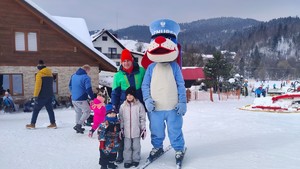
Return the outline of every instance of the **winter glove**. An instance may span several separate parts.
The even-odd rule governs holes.
[[[141,130],[141,134],[140,135],[143,140],[146,138],[147,132],[146,134],[146,129],[142,129],[144,130]]]
[[[181,115],[184,116],[187,110],[187,106],[186,103],[178,103],[175,107],[176,112],[177,110],[177,115]]]
[[[109,155],[110,151],[108,150],[103,150],[103,152],[107,155]]]
[[[155,110],[155,103],[153,99],[151,98],[147,98],[149,99],[145,100],[145,105],[149,113],[150,112],[151,112]]]
[[[38,98],[37,97],[33,97],[34,104],[37,105],[38,103]]]
[[[124,137],[124,129],[121,129],[119,133],[119,138],[121,141]]]
[[[100,148],[100,150],[104,150],[105,148],[105,140],[100,140],[99,150]]]

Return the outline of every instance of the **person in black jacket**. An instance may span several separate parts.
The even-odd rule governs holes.
[[[37,69],[39,70],[36,75],[34,91],[33,97],[34,99],[34,107],[31,120],[31,123],[26,125],[27,130],[28,129],[34,129],[38,115],[41,109],[45,106],[49,116],[50,121],[50,125],[46,127],[56,129],[57,127],[56,123],[55,122],[55,116],[52,105],[53,91],[53,77],[51,69],[47,68],[43,61],[44,60],[39,60],[39,64],[37,65]]]

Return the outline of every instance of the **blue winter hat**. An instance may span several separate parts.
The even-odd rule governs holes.
[[[115,111],[112,104],[110,103],[109,102],[106,106],[106,114],[108,114],[114,112],[115,112]]]
[[[170,34],[175,36],[176,38],[179,32],[180,32],[180,28],[179,24],[172,20],[168,19],[159,19],[161,20],[157,20],[151,23],[149,27],[150,29],[151,35],[152,37],[155,36],[162,34]]]

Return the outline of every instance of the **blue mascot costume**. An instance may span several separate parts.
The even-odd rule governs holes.
[[[182,75],[181,68],[180,47],[177,43],[177,36],[180,30],[179,25],[174,21],[166,19],[162,19],[154,22],[150,25],[150,31],[152,35],[152,39],[144,56],[142,62],[143,67],[147,68],[142,85],[143,98],[148,112],[148,117],[150,122],[151,140],[153,147],[148,158],[151,161],[163,153],[163,142],[165,138],[165,129],[167,124],[168,137],[172,146],[176,152],[175,156],[177,165],[182,162],[185,150],[185,143],[182,131],[183,121],[183,117],[186,113],[187,105],[186,93],[183,76]]]

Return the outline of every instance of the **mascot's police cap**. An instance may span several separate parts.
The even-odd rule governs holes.
[[[161,20],[157,20],[151,23],[149,27],[150,28],[151,36],[153,36],[161,34],[171,34],[177,36],[180,30],[180,28],[179,24],[172,20],[166,19],[159,19]]]

